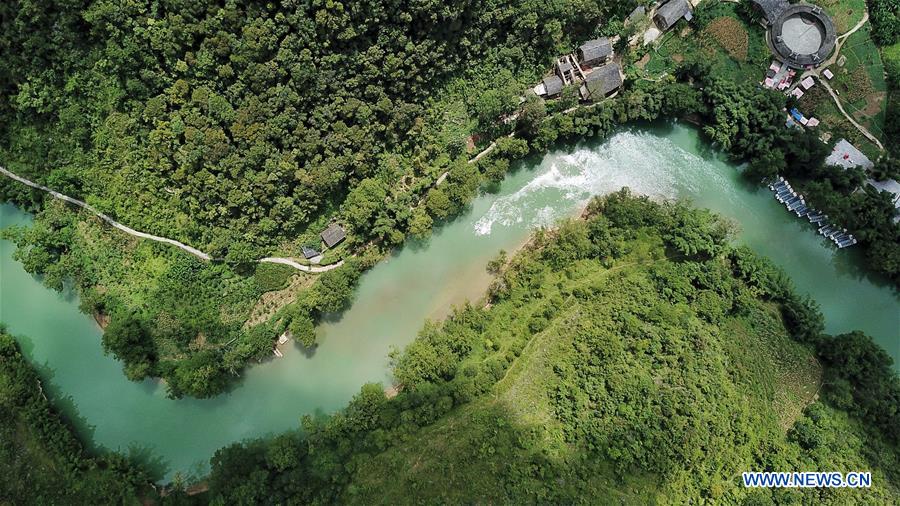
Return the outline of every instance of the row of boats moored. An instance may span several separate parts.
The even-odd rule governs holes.
[[[775,193],[775,198],[798,217],[805,218],[818,228],[818,233],[832,241],[839,248],[844,248],[858,243],[857,239],[845,229],[829,223],[827,215],[817,210],[811,208],[807,205],[803,196],[794,191],[789,182],[781,176],[768,187]]]

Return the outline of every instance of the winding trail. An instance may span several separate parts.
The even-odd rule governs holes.
[[[27,186],[43,191],[58,199],[80,207],[93,214],[113,227],[132,236],[153,241],[167,244],[177,247],[190,254],[205,261],[221,261],[198,249],[175,240],[138,231],[118,222],[111,217],[82,201],[63,194],[11,172],[4,167],[0,165],[0,174],[1,174]],[[311,273],[322,273],[336,268],[344,264],[343,260],[327,266],[310,266],[301,264],[291,258],[273,257],[266,257],[255,261],[257,263],[270,263],[287,265],[301,271]]]
[[[849,37],[851,35],[863,27],[869,21],[869,12],[865,10],[861,19],[854,27],[836,38],[836,46],[834,52],[830,58],[815,68],[802,73],[794,85],[789,88],[788,93],[797,87],[801,81],[807,77],[812,76],[816,77],[819,82],[831,96],[839,110],[852,125],[870,141],[883,151],[884,147],[878,138],[846,112],[837,94],[828,83],[826,79],[822,79],[821,75],[821,71],[830,67],[837,61],[840,56],[843,45]]]
[[[875,144],[879,149],[883,151],[884,147],[877,137],[874,136],[870,131],[860,124],[849,114],[845,110],[837,95],[831,87],[825,82],[820,80],[820,82],[832,97],[839,110],[852,125],[869,140]]]

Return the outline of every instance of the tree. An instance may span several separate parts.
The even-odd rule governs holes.
[[[900,157],[894,157],[887,155],[876,161],[871,173],[874,179],[881,181],[889,179],[900,180]]]
[[[531,139],[537,135],[544,120],[547,114],[546,102],[541,98],[532,94],[527,96],[526,101],[519,116],[517,124],[525,137]]]
[[[418,238],[426,237],[430,234],[433,224],[433,220],[424,207],[420,206],[415,208],[410,218],[408,227],[410,234]]]
[[[157,356],[155,346],[143,326],[141,318],[134,311],[124,310],[117,312],[111,316],[109,324],[105,330],[102,339],[104,350],[107,354],[113,353],[125,363],[126,374],[131,380],[136,381],[140,380],[151,374]]]
[[[294,339],[306,347],[314,346],[316,337],[314,322],[308,311],[299,304],[295,304],[293,309],[290,313],[290,322],[288,328]]]
[[[495,275],[500,273],[507,262],[507,252],[501,248],[496,257],[489,261],[486,267],[487,272]]]
[[[368,234],[375,222],[375,218],[383,209],[387,195],[386,185],[379,179],[367,178],[359,183],[349,194],[342,205],[342,214],[347,220],[353,229],[364,234]]]
[[[673,221],[671,230],[665,235],[666,241],[682,254],[688,256],[702,256],[708,258],[714,257],[723,251],[729,236],[728,227],[722,219],[715,216],[707,210],[695,210],[679,204],[673,210]]]

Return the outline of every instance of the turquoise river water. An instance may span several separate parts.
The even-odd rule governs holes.
[[[101,352],[100,330],[91,317],[80,312],[76,295],[49,290],[12,259],[14,245],[0,240],[0,320],[18,337],[28,357],[42,370],[48,389],[64,411],[74,419],[84,438],[98,446],[152,457],[162,477],[203,475],[215,450],[229,443],[298,427],[301,415],[340,409],[365,382],[389,382],[388,351],[411,342],[426,318],[441,319],[452,305],[479,298],[489,282],[484,266],[500,249],[513,250],[536,228],[578,212],[590,197],[627,186],[636,192],[660,198],[686,197],[731,219],[739,228],[738,239],[771,258],[791,275],[801,293],[809,293],[819,302],[826,317],[828,332],[837,333],[858,329],[867,332],[900,363],[900,297],[890,286],[863,272],[859,251],[837,251],[816,234],[810,225],[789,214],[767,191],[742,183],[734,166],[724,161],[703,142],[695,129],[677,124],[646,129],[624,130],[603,143],[589,143],[550,153],[524,165],[506,177],[497,193],[480,195],[465,213],[439,229],[426,243],[409,244],[363,276],[352,307],[341,317],[318,328],[320,345],[310,357],[297,349],[289,349],[284,357],[250,368],[234,391],[208,400],[169,400],[158,381],[127,382],[117,361]],[[29,223],[29,216],[9,205],[0,206],[0,226]]]

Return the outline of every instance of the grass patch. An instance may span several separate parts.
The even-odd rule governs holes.
[[[822,6],[832,18],[838,35],[845,33],[855,26],[862,18],[866,9],[866,5],[865,0],[813,0],[812,3]]]
[[[842,55],[847,58],[844,67],[832,67],[835,77],[831,84],[834,89],[839,92],[844,108],[860,123],[881,139],[884,139],[884,126],[886,115],[888,86],[885,77],[885,67],[878,49],[871,38],[871,27],[867,24],[847,39],[842,49]]]
[[[287,286],[291,278],[297,271],[292,267],[286,265],[266,263],[257,264],[253,277],[257,287],[260,292],[268,292],[282,289]]]

